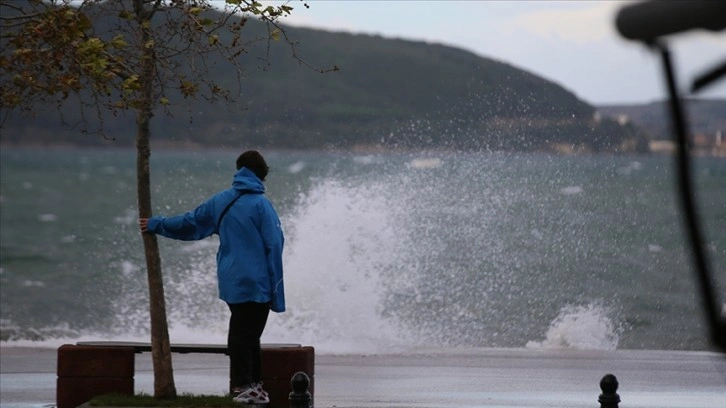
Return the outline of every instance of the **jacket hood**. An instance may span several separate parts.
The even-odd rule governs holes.
[[[247,167],[243,167],[234,174],[233,180],[232,187],[237,190],[243,190],[255,193],[265,193],[265,187],[261,180],[250,170]]]

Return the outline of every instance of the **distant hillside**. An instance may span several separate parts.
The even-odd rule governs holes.
[[[651,138],[656,140],[672,138],[668,100],[645,104],[627,105],[606,105],[597,107],[598,112],[613,118],[632,121]],[[720,131],[722,134],[726,133],[726,99],[687,99],[684,105],[687,116],[689,129],[692,133],[697,134],[713,135]]]
[[[561,86],[515,67],[456,48],[414,41],[287,27],[287,35],[299,43],[297,52],[306,61],[321,67],[339,66],[341,71],[321,74],[302,66],[290,56],[290,48],[282,42],[273,44],[270,51],[270,66],[261,63],[265,50],[260,47],[251,49],[242,62],[249,68],[240,92],[240,106],[211,105],[203,100],[171,107],[172,118],[159,112],[153,122],[152,135],[154,142],[216,146],[249,146],[299,148],[441,148],[456,149],[622,151],[645,150],[645,136],[632,124],[622,125],[611,119],[594,120],[595,109]],[[38,107],[36,118],[12,115],[4,122],[0,140],[5,143],[51,143],[100,144],[105,140],[97,135],[82,135],[78,130],[60,129],[57,112],[50,106]],[[135,131],[133,115],[105,116],[106,133],[120,146],[133,145]],[[235,78],[230,75],[222,61],[209,60],[213,76],[235,89]],[[67,122],[80,117],[76,104],[68,102],[62,109]],[[250,20],[245,28],[253,37],[263,26]]]

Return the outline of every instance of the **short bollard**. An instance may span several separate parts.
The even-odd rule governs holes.
[[[602,393],[599,397],[598,401],[600,402],[600,408],[618,408],[620,400],[618,393],[617,395],[618,383],[617,378],[612,374],[607,374],[602,378],[600,382],[600,386]]]
[[[310,380],[307,374],[301,371],[294,374],[291,380],[292,392],[290,392],[289,397],[290,408],[311,408],[311,395],[308,389],[310,384]]]

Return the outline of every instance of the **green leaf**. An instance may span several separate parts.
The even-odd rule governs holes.
[[[125,42],[124,37],[121,33],[112,39],[110,43],[113,48],[118,49],[125,48],[128,44]]]
[[[130,20],[134,19],[134,15],[132,12],[125,10],[124,10],[119,13],[119,18],[123,19]]]
[[[180,90],[182,94],[185,98],[187,97],[191,97],[195,96],[198,90],[198,86],[196,83],[186,80],[181,80],[180,83]]]
[[[124,91],[129,92],[129,93],[137,90],[140,89],[140,84],[138,75],[132,75],[124,80],[122,84],[122,87]]]

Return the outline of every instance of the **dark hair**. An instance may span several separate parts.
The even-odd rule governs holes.
[[[263,182],[268,173],[269,169],[262,155],[258,151],[250,150],[241,154],[236,161],[236,168],[239,170],[244,167],[250,170]]]

